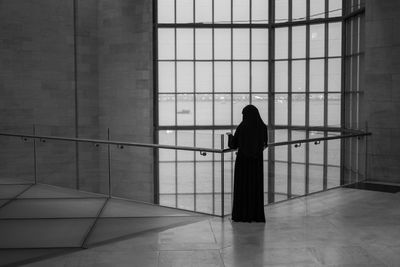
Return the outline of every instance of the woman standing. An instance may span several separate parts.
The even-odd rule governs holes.
[[[261,118],[258,109],[252,105],[247,105],[242,112],[243,118],[234,135],[229,134],[228,146],[234,149],[238,148],[238,151],[235,164],[234,179],[234,190],[233,201],[232,220],[236,222],[265,222],[264,208],[263,163],[263,151],[267,146],[268,138],[267,127]]]

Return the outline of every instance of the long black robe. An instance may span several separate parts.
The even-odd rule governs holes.
[[[230,148],[238,149],[235,165],[234,176],[234,190],[232,216],[232,220],[238,222],[265,222],[264,207],[264,188],[263,184],[264,177],[263,150],[267,145],[268,139],[267,128],[263,122],[256,126],[245,122],[245,119],[237,129],[234,136],[230,135],[228,144]]]

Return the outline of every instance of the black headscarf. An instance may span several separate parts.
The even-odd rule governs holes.
[[[263,150],[267,145],[268,138],[267,131],[267,127],[263,121],[260,115],[258,110],[255,106],[251,105],[247,105],[242,111],[243,119],[239,126],[235,134],[238,139],[238,143],[239,151],[243,153],[247,156],[254,157],[259,157]]]

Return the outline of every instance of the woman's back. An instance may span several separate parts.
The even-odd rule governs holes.
[[[234,136],[230,135],[229,142],[229,147],[234,148],[238,148],[238,151],[235,163],[234,182],[234,195],[232,215],[232,220],[238,222],[265,222],[264,207],[264,188],[263,183],[264,177],[263,164],[263,150],[267,145],[268,138],[267,133],[267,127],[263,122],[256,107],[250,105],[243,108],[243,121],[238,127]]]

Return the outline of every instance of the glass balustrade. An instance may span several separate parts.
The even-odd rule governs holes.
[[[71,138],[59,135],[56,128],[35,127],[35,131],[26,129],[4,129],[0,134],[0,141],[2,145],[2,164],[1,179],[16,183],[22,181],[33,184],[38,183],[95,193],[114,198],[119,198],[219,216],[230,215],[232,207],[236,151],[228,148],[226,133],[232,130],[160,131],[158,144],[128,142],[128,138],[112,134],[111,130],[105,134],[108,138],[100,139]],[[264,199],[265,205],[298,197],[361,181],[366,178],[365,159],[366,132],[312,131],[285,129],[269,129],[269,147],[264,150]],[[342,147],[349,151],[343,157]]]

